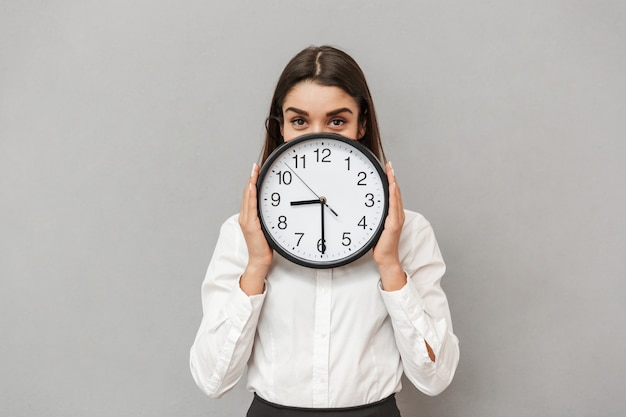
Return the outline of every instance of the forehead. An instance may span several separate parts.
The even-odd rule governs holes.
[[[283,103],[283,109],[290,107],[295,107],[304,110],[314,110],[318,108],[321,110],[330,110],[341,107],[346,107],[358,110],[358,106],[354,98],[347,93],[346,91],[339,87],[322,85],[311,81],[305,81],[295,85],[287,94]]]

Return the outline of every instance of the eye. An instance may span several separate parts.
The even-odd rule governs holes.
[[[305,119],[300,117],[297,117],[293,119],[289,122],[296,128],[300,128],[306,126],[306,121]]]
[[[346,122],[344,119],[336,118],[330,120],[329,125],[333,127],[342,127]]]

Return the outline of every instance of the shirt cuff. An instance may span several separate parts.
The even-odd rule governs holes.
[[[380,286],[380,292],[389,314],[395,327],[408,337],[415,336],[422,338],[429,343],[437,356],[441,344],[438,335],[438,330],[428,315],[425,311],[425,303],[411,279],[407,277],[407,284],[399,290],[390,292],[384,291]]]
[[[382,288],[382,284],[379,284],[379,290],[389,313],[392,318],[402,321],[415,322],[423,313],[424,302],[418,292],[411,279],[407,275],[407,282],[403,287],[398,290],[392,291],[386,291]]]
[[[226,305],[226,311],[229,318],[233,324],[239,327],[243,327],[248,322],[252,316],[258,316],[262,307],[264,299],[266,295],[266,290],[261,294],[249,296],[241,289],[238,281],[231,293],[228,301]]]

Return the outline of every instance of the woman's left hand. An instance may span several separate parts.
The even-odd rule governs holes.
[[[384,290],[391,291],[402,288],[406,283],[406,275],[403,271],[399,257],[399,246],[400,236],[405,218],[401,195],[391,163],[389,161],[386,165],[386,172],[389,183],[389,206],[387,218],[386,218],[383,232],[373,251],[374,260],[377,262]]]

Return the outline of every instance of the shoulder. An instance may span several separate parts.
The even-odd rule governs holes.
[[[234,214],[229,217],[223,222],[222,227],[227,227],[238,226],[238,223],[239,213],[235,213],[237,214]]]
[[[402,231],[400,241],[401,248],[405,250],[414,250],[426,247],[430,247],[437,244],[435,234],[430,222],[422,214],[409,210],[405,210],[405,220]]]
[[[431,224],[422,214],[405,209],[405,221],[400,238],[399,253],[403,266],[408,274],[412,277],[422,266],[436,264],[440,265],[445,269],[445,265]]]
[[[242,234],[242,232],[238,221],[239,213],[232,215],[225,220],[222,224],[220,228],[220,237],[223,238],[227,236],[231,236],[235,238]]]
[[[422,230],[427,228],[430,229],[431,225],[429,221],[421,214],[417,212],[405,209],[405,216],[404,229],[408,228],[412,230],[417,231]]]
[[[238,222],[238,214],[229,217],[223,222],[219,230],[219,234],[215,248],[215,253],[221,256],[235,256],[239,259],[245,260],[247,255],[247,251],[244,237]]]

